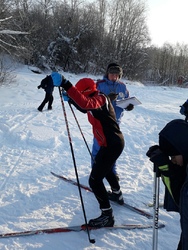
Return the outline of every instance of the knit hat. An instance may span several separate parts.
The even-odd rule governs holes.
[[[172,147],[168,147],[170,146],[166,144],[166,142],[162,142],[163,146],[162,147],[168,150],[165,150],[172,155],[182,155],[184,160],[184,163],[188,164],[188,122],[184,121],[186,120],[179,119],[175,119],[166,124],[166,126],[160,131],[159,136],[160,141],[161,141],[160,137],[161,137],[165,138],[168,143],[172,145]],[[163,141],[165,140],[163,139],[162,139]],[[174,149],[171,148],[173,147]]]
[[[81,79],[77,82],[75,86],[83,95],[88,96],[94,92],[97,91],[96,84],[91,78],[85,78]]]
[[[114,74],[119,74],[119,78],[121,78],[123,74],[123,71],[119,64],[115,63],[110,63],[107,67],[106,73],[106,77],[109,73]]]
[[[164,137],[160,135],[159,136],[159,145],[161,149],[166,155],[170,156],[174,156],[182,154],[181,153]]]

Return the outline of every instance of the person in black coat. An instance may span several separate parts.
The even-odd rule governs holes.
[[[164,208],[168,211],[174,211],[180,213],[181,235],[179,244],[177,250],[188,250],[188,173],[188,121],[180,119],[175,119],[170,122],[160,131],[159,136],[159,145],[155,145],[149,148],[148,152],[146,154],[155,165],[158,169],[161,177],[165,186],[165,191]]]
[[[42,112],[43,109],[47,102],[48,104],[48,110],[51,110],[52,108],[53,98],[54,100],[53,95],[53,93],[54,87],[51,75],[48,76],[42,80],[40,85],[36,88],[40,89],[40,88],[44,89],[45,93],[45,97],[44,99],[38,108],[38,111]]]

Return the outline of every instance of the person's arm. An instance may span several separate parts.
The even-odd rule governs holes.
[[[88,110],[97,109],[104,105],[106,101],[106,97],[103,95],[99,95],[92,97],[85,97],[81,92],[77,90],[77,88],[73,86],[71,82],[67,80],[63,77],[62,84],[61,82],[61,87],[65,90],[70,98],[74,101],[74,105],[77,105],[77,108],[83,110],[87,111]]]

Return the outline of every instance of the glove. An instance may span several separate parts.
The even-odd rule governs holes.
[[[147,152],[146,155],[147,156],[150,158],[153,152],[155,152],[158,148],[159,150],[159,146],[157,145],[153,145],[155,146],[151,146]]]
[[[110,93],[108,96],[112,102],[113,101],[116,100],[118,96],[118,94],[114,93]]]
[[[181,109],[180,107],[180,113],[183,115],[187,116],[188,114],[188,99],[181,107],[180,105]]]
[[[169,157],[166,155],[161,151],[159,146],[157,145],[153,145],[155,146],[150,147],[146,154],[150,159],[151,163],[152,162],[159,167],[160,166],[168,165],[169,161]]]
[[[67,91],[68,89],[72,87],[72,85],[69,80],[67,80],[63,75],[62,77],[62,81],[60,86],[65,90]]]
[[[125,110],[130,111],[134,109],[134,105],[133,104],[129,104],[125,109]]]
[[[169,165],[168,167],[169,160],[168,156],[163,153],[158,145],[153,145],[155,146],[150,147],[146,154],[150,159],[150,161],[154,163],[154,172],[156,172],[157,176],[157,177],[164,176],[169,176]]]
[[[67,79],[62,75],[62,78],[61,87],[63,87],[63,85],[67,83]]]
[[[62,98],[65,100],[63,101],[67,101],[67,103],[70,99],[66,91],[63,91],[62,94]]]
[[[41,87],[41,85],[40,85],[36,88],[40,89]]]

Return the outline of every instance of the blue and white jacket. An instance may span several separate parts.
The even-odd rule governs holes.
[[[98,81],[97,84],[97,89],[101,92],[107,95],[108,95],[111,93],[118,94],[117,99],[111,102],[113,106],[115,111],[116,117],[118,124],[120,124],[121,120],[122,117],[124,113],[124,109],[117,106],[116,105],[116,100],[121,100],[129,97],[129,91],[128,91],[126,86],[123,82],[119,81],[114,82],[109,80],[105,75],[103,79]]]

